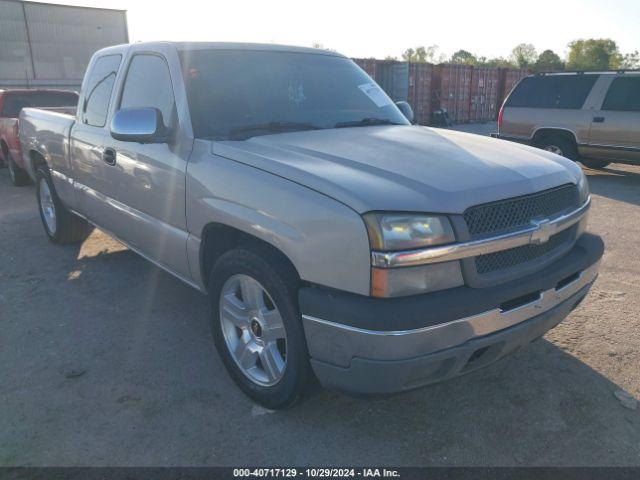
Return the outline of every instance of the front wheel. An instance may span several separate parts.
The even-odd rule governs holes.
[[[281,259],[267,250],[238,248],[224,254],[215,264],[209,284],[211,307],[212,332],[218,352],[230,375],[242,391],[258,403],[270,409],[287,408],[302,396],[312,381],[313,376],[311,372],[303,329],[297,305],[297,280]]]
[[[58,244],[64,244],[84,241],[91,232],[91,227],[87,221],[79,217],[67,209],[62,203],[58,197],[48,171],[41,166],[36,173],[36,188],[39,211],[45,232],[51,241]]]

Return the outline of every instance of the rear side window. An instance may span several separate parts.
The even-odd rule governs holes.
[[[7,93],[5,99],[1,116],[5,117],[14,118],[19,117],[20,111],[24,108],[29,108],[34,107],[38,108],[47,107],[73,107],[77,105],[78,99],[78,95],[73,92],[47,92],[36,91],[32,92],[25,92]]]
[[[627,111],[640,112],[640,76],[636,77],[628,77],[616,78],[612,83],[608,91],[601,110],[616,111]]]
[[[164,124],[171,127],[174,123],[175,111],[175,100],[168,66],[164,59],[156,55],[140,54],[133,57],[128,70],[122,93],[120,108],[137,107],[151,107],[159,109],[162,113]]]
[[[82,111],[82,118],[84,123],[93,126],[100,127],[104,127],[106,122],[107,112],[117,73],[121,60],[121,55],[109,55],[98,58],[86,82],[84,103]]]
[[[599,75],[558,75],[527,77],[520,82],[509,97],[506,106],[511,107],[542,108],[569,109],[581,109]]]

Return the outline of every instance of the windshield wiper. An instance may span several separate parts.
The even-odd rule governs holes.
[[[394,122],[388,119],[372,117],[367,117],[359,120],[351,121],[339,122],[334,125],[334,128],[357,127],[361,127],[380,125],[402,125],[404,124]]]
[[[296,122],[275,121],[262,124],[247,125],[234,128],[229,131],[229,137],[232,139],[244,139],[249,138],[260,132],[275,133],[310,130],[316,130],[322,128],[310,123]]]

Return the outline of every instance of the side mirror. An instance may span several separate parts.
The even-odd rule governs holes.
[[[396,105],[411,124],[415,124],[415,117],[412,108],[408,102],[404,101],[397,101]]]
[[[111,120],[110,131],[111,135],[114,139],[127,142],[150,143],[167,143],[169,139],[169,130],[164,124],[162,113],[157,108],[125,108],[116,112]]]

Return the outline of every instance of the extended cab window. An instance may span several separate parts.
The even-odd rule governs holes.
[[[10,93],[6,96],[1,114],[2,117],[17,118],[23,108],[29,108],[34,107],[39,108],[62,107],[73,107],[77,105],[78,99],[78,95],[73,92],[21,92],[17,93]]]
[[[599,75],[581,75],[550,75],[527,77],[520,82],[509,97],[506,103],[506,107],[544,108],[567,109],[581,109]]]
[[[162,114],[165,125],[170,126],[174,125],[175,109],[175,102],[172,84],[168,67],[164,59],[156,55],[140,54],[133,57],[128,70],[121,98],[120,108],[139,107],[148,107],[157,108]]]
[[[629,111],[640,112],[640,76],[616,78],[612,83],[609,89],[603,104],[602,110],[615,111]]]
[[[106,122],[107,112],[115,80],[121,60],[121,55],[108,55],[97,59],[87,80],[85,89],[86,94],[82,111],[82,118],[84,123],[93,126],[100,127],[104,127]]]

